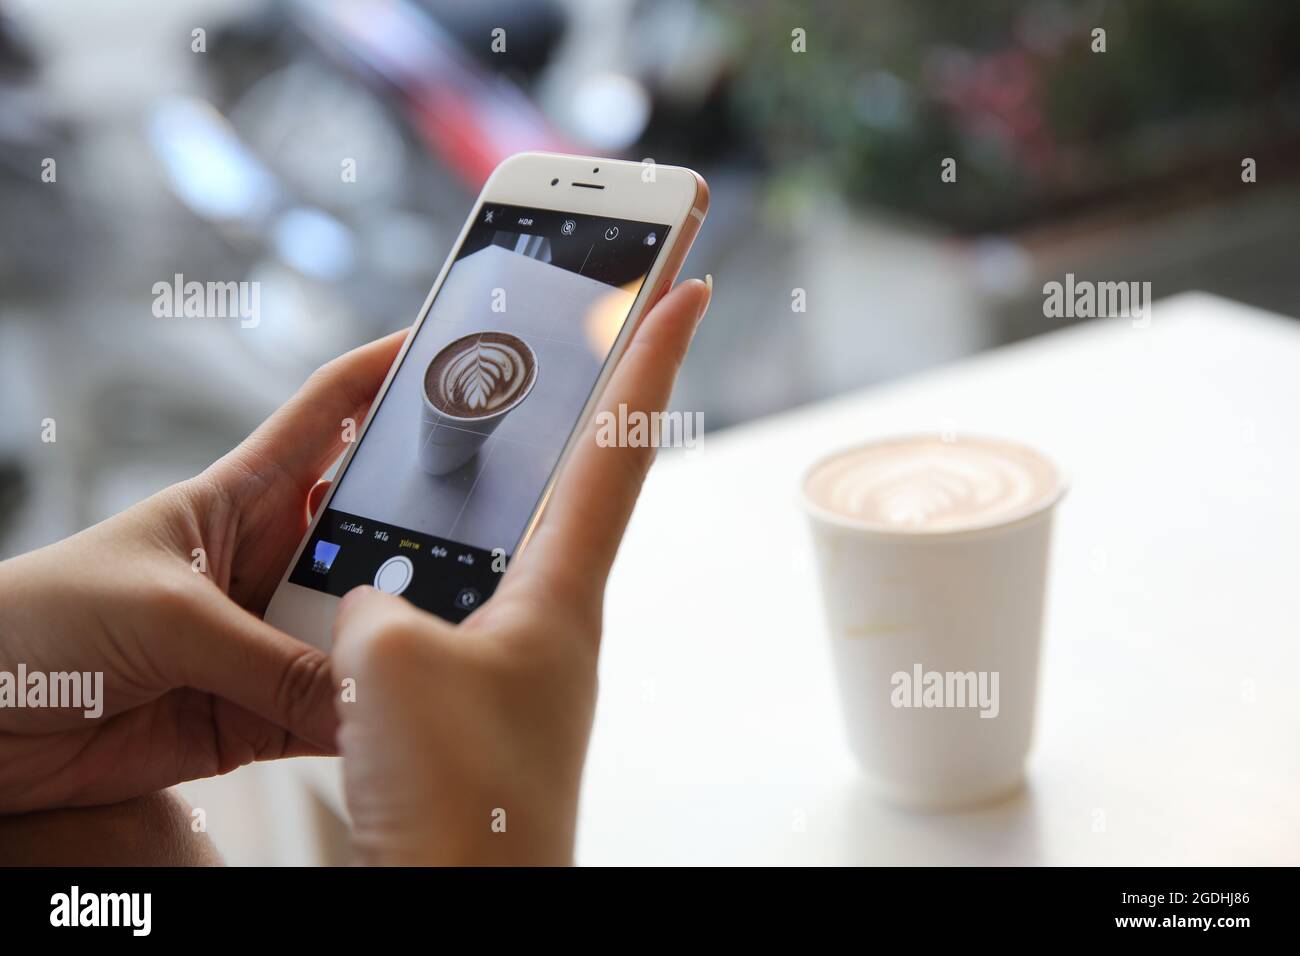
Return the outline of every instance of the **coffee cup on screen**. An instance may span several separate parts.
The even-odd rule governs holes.
[[[421,383],[422,412],[419,430],[419,466],[431,475],[445,475],[468,463],[507,414],[527,398],[537,380],[538,364],[535,353],[521,338],[506,332],[482,331],[458,338],[438,351],[427,367]]]
[[[806,472],[802,488],[804,509],[810,521],[842,707],[851,747],[876,790],[906,805],[947,808],[986,802],[1020,787],[1032,733],[1052,517],[1067,485],[1060,471],[1040,453],[1018,443],[988,438],[907,436],[871,442],[826,457]]]

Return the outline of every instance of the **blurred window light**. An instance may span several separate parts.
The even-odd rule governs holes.
[[[171,185],[178,198],[196,213],[209,219],[255,221],[265,216],[275,204],[278,190],[274,180],[257,159],[242,143],[221,114],[209,104],[201,100],[175,98],[162,101],[152,109],[147,122],[147,133],[150,143],[164,165]]]
[[[576,89],[571,104],[570,125],[575,134],[593,147],[603,151],[620,152],[635,144],[645,130],[650,118],[651,105],[648,93],[639,82],[623,74],[608,72],[597,74],[583,80]]]
[[[276,252],[283,261],[307,276],[326,281],[336,281],[348,275],[354,268],[358,256],[351,231],[337,219],[318,209],[301,207],[290,210],[279,216],[272,228],[272,236]]]
[[[254,152],[266,161],[267,168],[307,201],[326,207],[363,206],[377,202],[392,203],[402,189],[405,157],[402,135],[369,89],[315,62],[297,62],[257,80],[230,111],[231,122]]]

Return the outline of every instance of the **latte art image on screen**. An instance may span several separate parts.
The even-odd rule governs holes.
[[[489,331],[465,336],[449,344],[435,357],[426,374],[425,389],[431,401],[444,413],[463,418],[479,418],[496,413],[521,398],[530,386],[536,371],[536,362],[531,350],[521,339],[507,333]]]
[[[423,410],[418,437],[420,467],[435,477],[450,474],[469,462],[507,414],[527,398],[538,378],[538,360],[532,349],[519,337],[502,331],[485,331],[463,336],[443,347],[434,357],[425,371],[421,387]]]
[[[810,500],[838,516],[870,528],[901,533],[938,533],[978,529],[1013,521],[1041,510],[1058,498],[1064,484],[1053,464],[1033,450],[1009,441],[965,437],[951,442],[929,437],[907,437],[880,442],[846,451],[820,464],[807,478],[805,488]]]

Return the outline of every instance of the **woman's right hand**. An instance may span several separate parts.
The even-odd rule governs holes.
[[[514,561],[493,598],[457,627],[423,612],[402,599],[363,587],[344,597],[336,624],[333,666],[335,682],[355,681],[337,702],[346,791],[360,861],[379,864],[566,864],[572,862],[579,786],[595,704],[603,596],[606,578],[655,450],[647,448],[599,446],[594,422],[563,472],[547,512],[527,549]],[[647,314],[604,393],[602,409],[652,412],[664,409],[691,338],[708,305],[712,287],[694,279],[678,286]]]

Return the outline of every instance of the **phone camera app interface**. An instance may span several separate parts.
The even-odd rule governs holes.
[[[491,596],[519,541],[669,231],[664,225],[498,204],[482,205],[427,315],[289,580],[293,583],[340,596],[362,583],[399,595],[450,621],[460,621]]]

